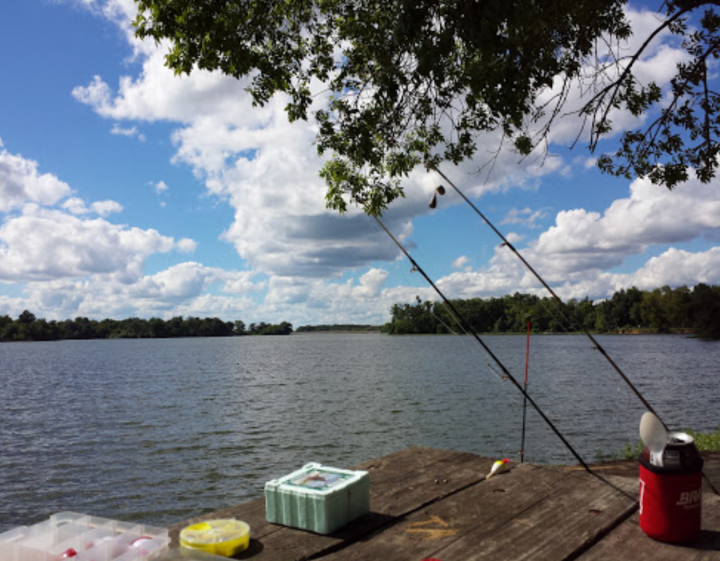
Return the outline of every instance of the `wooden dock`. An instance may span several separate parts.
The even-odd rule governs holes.
[[[650,539],[639,528],[637,510],[637,467],[627,463],[591,474],[579,469],[526,464],[516,465],[507,473],[485,480],[493,461],[473,454],[424,448],[409,448],[355,467],[371,472],[371,512],[331,535],[325,536],[266,523],[264,498],[259,499],[177,524],[170,529],[174,545],[180,529],[191,523],[213,518],[233,517],[246,521],[252,528],[250,548],[235,558],[262,561],[290,561],[311,560],[334,561],[420,561],[429,557],[445,561],[467,561],[490,559],[547,561],[566,560],[592,561],[607,560],[720,560],[720,496],[705,493],[703,501],[703,528],[700,538],[692,544],[679,546],[660,543]],[[716,486],[720,486],[720,455],[706,461],[706,470]]]

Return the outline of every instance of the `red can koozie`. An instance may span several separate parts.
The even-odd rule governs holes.
[[[640,481],[639,496],[639,520],[641,529],[650,537],[663,542],[685,542],[693,540],[699,535],[701,528],[702,490],[702,468],[703,462],[690,436],[683,433],[670,433],[669,443],[664,453],[662,466],[652,465],[646,450],[640,457],[639,477]]]

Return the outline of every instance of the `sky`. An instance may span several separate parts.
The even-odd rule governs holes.
[[[380,324],[388,321],[391,304],[439,299],[374,221],[352,207],[344,216],[325,208],[325,186],[317,174],[324,161],[316,153],[314,123],[287,123],[280,97],[262,108],[253,108],[243,82],[208,71],[177,77],[162,64],[166,46],[136,39],[130,24],[136,13],[133,0],[3,0],[0,7],[0,315],[17,316],[26,309],[45,319],[198,316],[250,323],[290,321],[294,326],[337,323]],[[478,171],[498,145],[497,135],[482,137],[476,160],[444,170],[563,298],[605,299],[619,289],[720,283],[720,179],[704,185],[693,179],[671,191],[641,178],[630,181],[601,174],[582,140],[570,148],[580,131],[577,119],[565,118],[552,130],[547,157],[532,156],[524,160],[504,150],[493,166]],[[403,184],[407,195],[387,212],[382,221],[446,295],[451,298],[496,297],[519,292],[548,295],[481,219],[450,190],[432,210],[427,205],[441,177],[418,169]],[[671,37],[659,36],[637,68],[638,76],[665,84],[683,55]],[[635,31],[629,47],[639,44],[657,23],[656,14],[632,2],[627,9]],[[639,123],[620,112],[612,117],[619,130]],[[601,142],[600,151],[613,151],[618,135]]]

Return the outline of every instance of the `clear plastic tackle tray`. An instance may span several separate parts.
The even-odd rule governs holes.
[[[23,526],[0,534],[0,561],[149,561],[155,559],[168,550],[170,540],[167,529],[129,523],[72,512],[62,512],[52,515],[48,520],[31,526]]]

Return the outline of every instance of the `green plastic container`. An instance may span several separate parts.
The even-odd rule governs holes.
[[[309,463],[299,470],[281,478],[267,482],[265,486],[266,516],[269,522],[323,534],[329,534],[369,511],[370,480],[368,472],[346,470]]]

